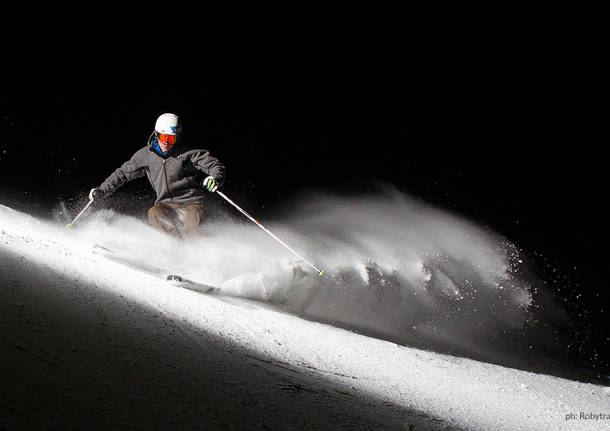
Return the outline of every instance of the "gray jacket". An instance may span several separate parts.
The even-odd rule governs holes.
[[[154,139],[154,133],[149,139],[148,144],[139,150],[126,162],[112,173],[99,187],[105,195],[109,195],[127,182],[146,175],[157,195],[156,203],[165,202],[182,203],[196,201],[202,199],[205,193],[202,187],[202,180],[208,175],[215,178],[219,186],[223,184],[225,177],[225,167],[215,158],[211,156],[207,150],[190,148],[179,141],[168,155],[162,156],[153,149]]]

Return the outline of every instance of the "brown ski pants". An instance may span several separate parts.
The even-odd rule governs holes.
[[[148,219],[150,224],[154,227],[169,234],[182,238],[192,237],[200,234],[199,226],[203,216],[203,204],[200,202],[191,202],[187,203],[158,203],[148,210]]]

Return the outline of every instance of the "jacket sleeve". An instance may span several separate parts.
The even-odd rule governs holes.
[[[141,157],[139,157],[139,152],[136,152],[131,159],[126,162],[112,173],[99,187],[105,195],[110,195],[125,183],[127,182],[146,175],[146,171],[145,167],[141,161]]]
[[[216,157],[211,156],[209,152],[205,150],[196,151],[191,158],[191,160],[195,167],[206,174],[215,178],[219,186],[222,186],[226,177],[226,168]]]

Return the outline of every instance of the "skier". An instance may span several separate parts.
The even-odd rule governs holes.
[[[117,169],[98,187],[91,189],[89,198],[93,200],[110,195],[125,183],[146,175],[156,193],[155,205],[148,212],[148,220],[151,226],[178,237],[190,237],[198,233],[204,210],[203,202],[204,190],[215,192],[225,181],[225,167],[206,150],[186,146],[182,139],[182,122],[176,114],[164,113],[157,118],[154,130],[149,139],[147,145],[137,151],[130,159]]]

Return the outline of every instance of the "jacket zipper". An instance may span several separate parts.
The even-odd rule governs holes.
[[[168,160],[164,158],[163,160],[164,178],[165,176],[166,187],[168,194],[170,198],[170,202],[173,203],[173,199],[171,195],[171,194],[167,177],[166,164],[166,160]]]

